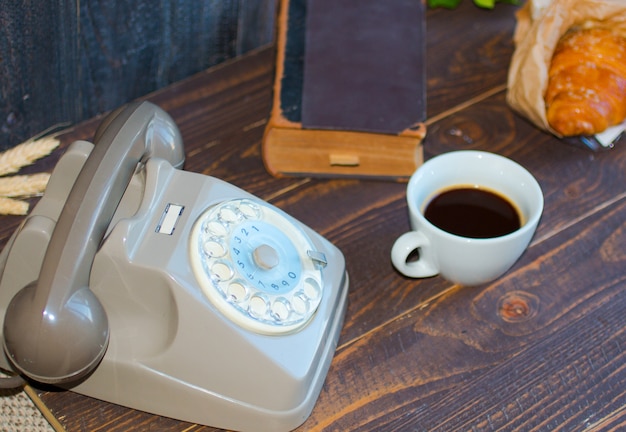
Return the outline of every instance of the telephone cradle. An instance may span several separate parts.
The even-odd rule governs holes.
[[[69,146],[52,173],[46,192],[0,254],[0,314],[4,355],[0,355],[0,367],[39,382],[51,384],[95,398],[163,416],[214,427],[244,431],[288,431],[296,428],[308,418],[318,397],[335,351],[347,304],[348,280],[343,254],[327,240],[283,211],[232,185],[210,176],[183,171],[184,154],[180,132],[168,113],[148,102],[128,104],[108,116],[99,127],[92,143],[78,140]]]

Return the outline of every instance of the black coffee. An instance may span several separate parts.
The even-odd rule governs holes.
[[[434,197],[427,206],[424,215],[431,223],[443,230],[456,235],[471,238],[487,238],[503,236],[520,228],[521,222],[517,209],[506,198],[487,190],[469,187],[459,187],[459,188],[447,190]]]

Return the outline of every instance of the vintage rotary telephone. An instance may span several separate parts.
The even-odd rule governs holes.
[[[305,421],[314,406],[334,354],[346,307],[348,280],[342,253],[318,234],[275,207],[230,184],[208,176],[180,170],[184,160],[181,135],[171,118],[155,105],[147,102],[130,104],[107,117],[98,130],[93,142],[77,141],[71,145],[55,167],[46,192],[0,254],[0,318],[5,356],[0,356],[0,366],[39,382],[54,384],[93,397],[145,411],[205,425],[238,430],[267,431],[292,430]]]

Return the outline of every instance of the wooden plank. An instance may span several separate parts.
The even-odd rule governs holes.
[[[0,10],[0,58],[0,150],[14,145],[52,126],[59,125],[66,127],[70,124],[90,118],[205,69],[271,42],[273,37],[275,0],[183,1],[165,1],[157,4],[148,0],[110,2],[63,0],[56,5],[39,2],[22,5],[12,1]]]
[[[148,97],[172,113],[187,143],[188,169],[216,175],[271,201],[326,236],[344,251],[351,280],[348,310],[338,349],[320,399],[311,417],[300,430],[414,430],[549,429],[579,430],[599,425],[608,427],[623,424],[625,400],[624,341],[624,243],[626,203],[624,192],[626,146],[598,154],[565,144],[541,132],[506,108],[504,98],[505,38],[513,9],[504,6],[492,15],[463,6],[459,11],[429,11],[429,44],[432,62],[440,64],[446,79],[430,74],[431,113],[438,114],[487,92],[487,97],[431,124],[425,147],[428,157],[446,151],[471,148],[497,152],[517,160],[535,174],[544,190],[547,207],[532,246],[508,274],[491,284],[473,288],[459,288],[438,277],[415,281],[396,274],[388,258],[392,242],[409,227],[403,183],[348,180],[273,179],[264,171],[259,153],[262,125],[269,112],[272,54],[270,48],[198,75]],[[43,399],[69,430],[95,430],[100,424],[108,430],[154,429],[215,431],[99,402],[70,392],[43,391]],[[446,39],[452,20],[467,29],[482,28],[475,42]],[[91,135],[98,119],[69,130],[63,141]],[[0,242],[4,242],[22,218],[4,218],[0,230]],[[485,80],[473,79],[483,67]],[[492,40],[490,49],[479,45]],[[448,48],[433,52],[437,45]]]
[[[278,0],[259,0],[252,2],[249,0],[239,0],[239,8],[237,32],[236,43],[236,54],[240,55],[248,52],[270,42],[274,39],[274,34],[276,11]]]
[[[348,307],[349,315],[356,317],[345,321],[343,336],[349,340],[404,313],[406,305],[427,304],[434,296],[443,295],[455,288],[440,278],[417,280],[404,278],[393,269],[389,257],[392,244],[398,236],[409,229],[409,223],[404,184],[377,182],[366,183],[345,181],[324,182],[312,182],[292,190],[276,199],[274,203],[320,232],[337,245],[345,253],[351,277],[353,295]],[[603,209],[607,205],[626,196],[622,186],[626,183],[626,149],[622,146],[611,151],[598,154],[561,142],[539,131],[505,107],[504,93],[502,92],[453,115],[432,124],[424,145],[429,157],[444,152],[462,149],[476,149],[502,154],[520,163],[536,176],[544,192],[545,204],[543,216],[533,242],[541,242],[557,234],[571,225]],[[367,325],[360,319],[367,315]],[[328,210],[320,213],[320,207]]]
[[[80,65],[82,84],[81,102],[87,118],[111,109],[121,104],[188,76],[205,68],[235,56],[235,45],[231,42],[236,41],[238,4],[235,0],[220,2],[164,2],[158,9],[148,0],[130,2],[80,2],[80,36],[84,44],[81,50]]]
[[[429,10],[427,14],[427,47],[426,51],[427,65],[427,111],[428,119],[432,117],[506,83],[509,62],[514,49],[512,37],[515,26],[515,12],[517,8],[511,5],[501,4],[490,11],[476,7],[472,1],[462,1],[457,9],[453,11],[441,8]]]
[[[75,0],[63,0],[55,3],[45,2],[38,3],[37,7],[28,8],[21,2],[5,2],[0,10],[0,151],[19,143],[49,127],[57,125],[68,126],[67,121],[74,121],[74,112],[78,109],[79,103],[78,99],[67,96],[79,93],[80,87],[74,63],[65,64],[70,59],[75,63],[78,55],[78,45],[75,36],[78,31],[78,20],[75,10]]]
[[[391,321],[342,345],[339,349],[317,406],[303,430],[321,429],[330,425],[337,430],[508,430],[538,430],[548,428],[578,430],[622,410],[626,395],[626,333],[623,326],[626,307],[624,266],[626,258],[621,246],[626,240],[626,199],[622,199],[600,212],[533,246],[514,271],[487,287],[457,289],[428,304],[415,305]],[[510,314],[510,304],[517,303],[522,313]]]

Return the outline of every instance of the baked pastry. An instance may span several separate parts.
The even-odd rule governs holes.
[[[548,72],[548,83],[545,97],[547,121],[554,130],[564,136],[591,135],[602,132],[608,127],[621,123],[626,117],[626,39],[607,28],[573,28],[562,36],[555,49]]]

